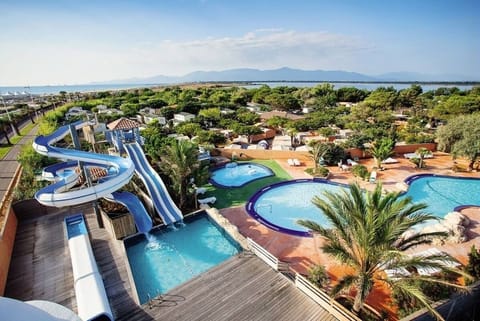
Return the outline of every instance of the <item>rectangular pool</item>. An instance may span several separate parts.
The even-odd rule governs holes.
[[[148,235],[139,235],[125,240],[124,243],[130,267],[141,305],[142,304],[155,297],[166,292],[239,253],[242,248],[225,231],[209,218],[205,212],[185,219],[185,226],[174,230],[164,227],[152,230]]]

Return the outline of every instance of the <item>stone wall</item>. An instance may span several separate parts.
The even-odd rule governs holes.
[[[303,151],[294,151],[272,150],[259,150],[237,149],[218,149],[222,156],[226,157],[231,159],[232,155],[236,155],[237,159],[241,160],[256,159],[265,159],[286,160],[290,158],[296,158],[305,163],[311,161],[310,153]],[[396,155],[401,155],[414,152],[420,148],[425,148],[431,151],[436,151],[437,143],[425,143],[423,144],[417,144],[399,145],[395,146],[394,151]],[[346,149],[347,154],[350,154],[351,158],[368,158],[372,157],[368,153],[357,148]]]

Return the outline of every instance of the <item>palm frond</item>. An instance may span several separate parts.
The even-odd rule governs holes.
[[[331,293],[333,297],[337,296],[339,293],[346,289],[348,289],[356,283],[358,279],[358,276],[349,274],[350,275],[346,275],[341,279],[340,279],[336,285],[332,288]]]

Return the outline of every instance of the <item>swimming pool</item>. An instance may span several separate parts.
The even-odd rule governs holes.
[[[415,175],[408,178],[404,181],[410,186],[405,196],[410,196],[415,203],[421,202],[428,204],[427,211],[439,217],[444,217],[447,213],[455,210],[456,208],[468,205],[480,206],[480,179],[470,178],[461,178],[448,176],[427,174]]]
[[[162,228],[154,230],[149,234],[148,239],[143,235],[138,235],[124,241],[131,272],[133,277],[139,300],[142,304],[155,297],[168,291],[237,254],[241,251],[241,247],[227,235],[225,231],[208,218],[207,214],[201,214],[185,219],[185,226],[176,230],[171,230],[167,228]]]
[[[325,181],[325,180],[318,181],[310,179],[300,179],[296,180],[286,181],[270,185],[261,189],[254,194],[246,204],[246,210],[250,215],[263,224],[275,230],[299,236],[311,236],[306,229],[295,222],[300,219],[305,219],[312,220],[323,225],[327,223],[321,212],[312,202],[312,198],[317,195],[321,196],[325,191],[338,192],[345,189],[345,185]]]
[[[299,236],[311,236],[306,229],[295,222],[300,219],[312,220],[324,226],[328,223],[321,212],[312,202],[313,196],[321,196],[326,191],[337,192],[347,189],[347,185],[321,180],[301,179],[282,182],[265,187],[255,193],[246,204],[246,210],[251,216],[263,224],[275,230]],[[404,195],[412,198],[415,203],[422,202],[428,205],[426,211],[431,213],[438,217],[442,218],[448,213],[459,207],[467,205],[480,205],[480,192],[475,193],[472,191],[480,191],[480,179],[452,177],[427,174],[411,176],[405,182],[410,185],[408,190]]]
[[[273,176],[274,174],[272,170],[265,166],[259,164],[253,163],[241,163],[231,162],[220,168],[213,170],[210,182],[214,185],[218,187],[228,188],[233,187],[240,187],[253,181],[266,177]]]

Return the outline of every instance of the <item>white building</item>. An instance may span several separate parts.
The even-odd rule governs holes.
[[[174,114],[173,124],[174,126],[179,124],[180,123],[189,121],[194,119],[196,117],[193,114],[185,112],[179,112],[181,113]]]
[[[190,113],[184,112],[179,112],[181,113],[174,114],[174,121],[182,122],[186,122],[194,119],[195,117],[196,116]]]
[[[71,107],[67,113],[65,115],[66,120],[68,120],[74,117],[83,115],[87,114],[87,111],[85,110],[83,110],[83,108],[79,106],[73,106],[75,107]]]

